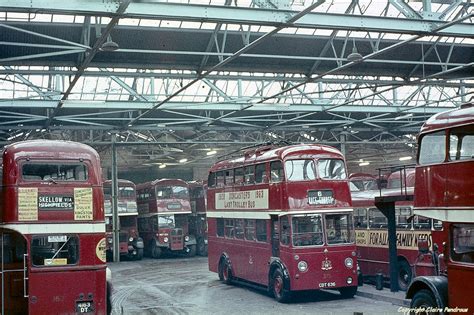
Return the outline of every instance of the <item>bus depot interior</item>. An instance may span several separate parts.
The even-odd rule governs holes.
[[[67,1],[37,0],[15,2],[0,0],[0,138],[2,154],[0,177],[0,314],[57,314],[184,313],[225,313],[231,307],[250,313],[264,314],[271,306],[278,312],[309,313],[312,306],[331,313],[346,312],[474,312],[470,296],[474,289],[474,181],[474,117],[473,36],[474,8],[470,1],[268,0]],[[232,298],[233,294],[250,302],[240,306]]]

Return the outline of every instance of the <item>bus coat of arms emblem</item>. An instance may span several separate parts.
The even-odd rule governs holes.
[[[322,261],[322,265],[321,269],[326,271],[327,270],[333,269],[332,268],[332,264],[330,260],[326,257],[325,260]]]

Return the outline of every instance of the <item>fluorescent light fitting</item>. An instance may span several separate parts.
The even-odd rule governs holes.
[[[413,158],[410,156],[406,156],[404,157],[400,157],[399,160],[402,161],[410,160]]]
[[[184,163],[188,161],[188,159],[186,158],[182,158],[184,159],[180,159],[179,162],[180,163]]]
[[[164,164],[162,164],[158,167],[161,169],[166,167],[168,165]]]
[[[206,153],[208,156],[213,155],[217,153],[217,151],[213,150],[210,151]]]
[[[366,166],[370,164],[370,162],[366,161],[365,162],[361,162],[360,161],[359,166]]]

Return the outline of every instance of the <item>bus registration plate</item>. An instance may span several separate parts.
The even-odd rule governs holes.
[[[327,205],[332,204],[334,203],[333,192],[332,190],[311,190],[309,191],[308,192],[308,203],[312,205]]]
[[[81,302],[76,302],[76,312],[79,313],[91,313],[94,311],[93,306],[93,302],[89,301],[79,301]]]

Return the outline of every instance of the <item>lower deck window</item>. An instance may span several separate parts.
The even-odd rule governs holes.
[[[453,225],[452,232],[452,245],[451,256],[452,260],[467,263],[474,263],[474,224],[457,224]]]
[[[79,253],[79,240],[77,236],[69,235],[48,235],[46,236],[34,236],[32,240],[31,250],[32,262],[34,266],[51,266],[72,265],[78,263]]]

